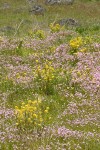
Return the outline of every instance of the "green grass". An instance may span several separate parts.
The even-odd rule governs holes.
[[[22,23],[21,24],[17,32],[17,36],[20,36],[27,35],[30,30],[34,30],[34,28],[40,28],[44,29],[48,28],[49,24],[60,19],[65,18],[73,18],[79,21],[82,26],[84,26],[85,30],[93,30],[91,31],[97,30],[97,34],[98,33],[99,23],[99,16],[100,12],[99,5],[100,3],[98,2],[86,2],[88,3],[81,2],[76,0],[74,5],[70,6],[62,5],[57,5],[51,6],[47,6],[43,4],[46,9],[44,16],[36,16],[33,14],[29,13],[30,6],[27,1],[21,0],[23,1],[12,1],[10,0],[9,2],[5,0],[6,1],[3,1],[1,0],[1,8],[2,8],[3,4],[7,2],[10,6],[8,9],[0,9],[0,18],[1,22],[0,24],[0,28],[2,28],[5,26],[10,26],[14,28],[15,30],[10,31],[6,31],[3,33],[1,33],[1,34],[13,36],[17,29],[20,23]],[[43,2],[39,1],[40,4]]]

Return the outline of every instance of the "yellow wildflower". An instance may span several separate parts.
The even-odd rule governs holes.
[[[28,122],[31,122],[31,118],[28,118]]]
[[[82,44],[82,38],[80,37],[76,37],[78,38],[75,38],[71,40],[70,41],[69,45],[73,48],[79,48]]]
[[[43,112],[48,113],[48,110],[47,109]]]
[[[33,117],[37,118],[37,114],[33,114]]]
[[[38,60],[35,61],[38,63]]]
[[[19,124],[20,123],[16,123],[17,127]]]

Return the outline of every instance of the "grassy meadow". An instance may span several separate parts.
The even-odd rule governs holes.
[[[100,8],[100,2],[97,0],[76,0],[73,5],[58,5],[50,6],[44,4],[43,0],[38,0],[38,3],[42,5],[46,10],[44,15],[35,15],[29,12],[34,4],[26,0],[0,0],[0,150],[100,150]],[[79,24],[78,26],[67,25],[63,27],[56,23],[57,20],[71,18],[77,20]]]

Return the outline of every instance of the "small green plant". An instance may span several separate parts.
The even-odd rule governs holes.
[[[75,31],[82,35],[86,34],[88,32],[89,28],[84,26],[80,26],[82,27],[76,27]]]

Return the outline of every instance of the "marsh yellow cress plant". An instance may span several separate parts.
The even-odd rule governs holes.
[[[71,39],[69,45],[72,46],[70,47],[75,49],[78,48],[82,45],[83,41],[81,37],[77,37],[73,39]]]
[[[35,36],[40,39],[44,39],[45,37],[45,32],[42,30],[38,30],[35,32]]]
[[[45,121],[48,121],[49,117],[48,116],[49,107],[46,107],[44,110],[43,105],[41,100],[37,100],[33,101],[31,100],[27,100],[29,101],[25,104],[24,102],[22,103],[20,108],[17,106],[15,106],[16,123],[16,125],[22,128],[26,128],[25,127],[27,128],[42,127]]]
[[[35,76],[38,82],[39,82],[40,90],[47,94],[49,94],[53,92],[53,82],[55,78],[55,69],[52,67],[51,62],[46,62],[43,66],[43,67],[38,66],[35,73]]]
[[[40,66],[38,66],[37,71],[37,76],[41,78],[43,80],[47,82],[48,81],[52,81],[54,77],[54,69],[50,64],[49,62],[49,64],[45,64],[41,70]]]
[[[80,47],[83,45],[83,41],[82,37],[78,37],[71,39],[69,42],[70,48],[71,48],[69,53],[72,54],[74,54],[78,52]]]
[[[37,30],[33,31],[29,31],[29,36],[33,38],[39,39],[43,40],[41,39],[45,39],[46,35],[45,37],[45,32],[42,30]]]
[[[50,25],[50,29],[52,33],[59,32],[61,30],[61,26],[58,24],[51,23]]]

